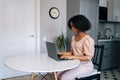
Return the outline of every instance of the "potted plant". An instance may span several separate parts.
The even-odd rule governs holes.
[[[62,32],[62,34],[58,36],[55,38],[55,42],[57,47],[57,49],[59,52],[66,51],[68,40],[66,36],[65,38],[65,36]]]

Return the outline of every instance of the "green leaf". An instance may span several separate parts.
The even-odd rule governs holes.
[[[57,37],[55,41],[56,41],[57,49],[60,51],[65,51],[65,50],[67,43],[68,39],[65,37],[63,33]]]

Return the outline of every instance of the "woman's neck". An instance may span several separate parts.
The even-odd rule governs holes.
[[[79,41],[80,40],[88,34],[84,32],[79,32],[76,34],[75,41]]]
[[[78,31],[77,36],[82,37],[86,36],[88,34],[84,32],[79,32]]]

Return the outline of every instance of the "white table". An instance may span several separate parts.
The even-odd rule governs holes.
[[[55,80],[57,80],[56,72],[59,71],[66,70],[74,68],[80,64],[80,61],[78,60],[71,60],[57,61],[49,57],[48,56],[45,52],[44,54],[34,55],[29,55],[15,56],[10,58],[5,61],[5,65],[10,68],[21,71],[32,72],[31,80],[33,80],[34,76],[34,73],[37,72],[54,72]]]

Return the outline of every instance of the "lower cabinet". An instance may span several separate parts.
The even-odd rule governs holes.
[[[119,52],[120,48],[120,41],[103,41],[99,42],[100,45],[104,45],[105,46],[104,51],[103,59],[102,66],[102,70],[113,68],[120,67],[120,50]]]

